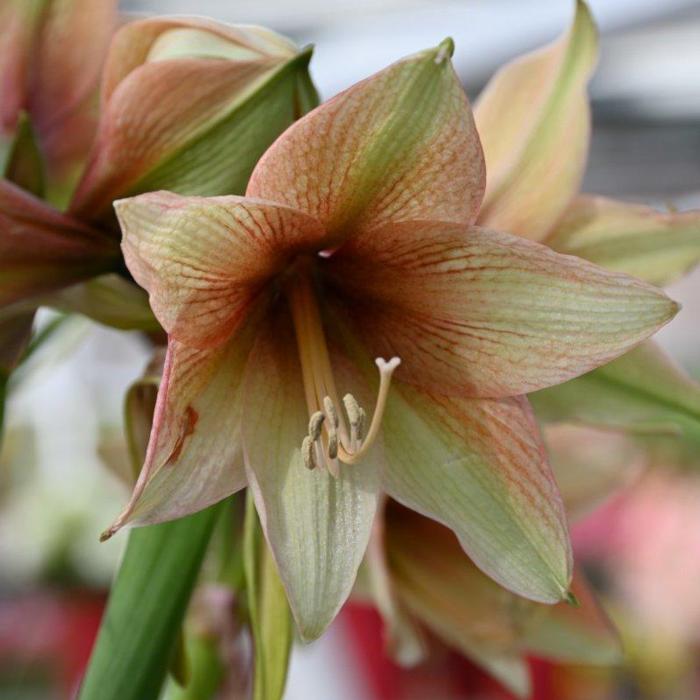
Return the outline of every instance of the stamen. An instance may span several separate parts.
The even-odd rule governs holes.
[[[309,422],[308,433],[311,440],[315,442],[320,439],[323,424],[326,416],[320,411],[317,411],[311,415]]]
[[[351,464],[358,462],[368,451],[379,433],[392,375],[400,363],[400,359],[395,357],[387,361],[382,358],[375,359],[380,375],[379,389],[371,421],[365,437],[367,414],[352,394],[345,394],[341,405],[339,401],[323,330],[321,317],[311,277],[311,264],[308,260],[290,280],[286,290],[294,323],[302,371],[305,396],[310,413],[308,432],[302,443],[302,454],[305,466],[310,469],[323,465],[334,478],[339,476],[340,462]]]
[[[312,470],[317,466],[314,457],[314,443],[310,437],[306,436],[302,442],[301,450],[304,464],[307,469]]]
[[[400,364],[401,361],[399,357],[394,357],[387,361],[382,358],[376,358],[375,361],[380,373],[380,384],[371,423],[366,437],[362,442],[358,451],[348,452],[341,447],[339,456],[342,461],[349,464],[355,463],[365,455],[378,435],[385,407],[391,380],[393,373]]]

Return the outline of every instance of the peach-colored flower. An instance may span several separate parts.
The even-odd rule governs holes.
[[[148,523],[184,516],[249,484],[302,636],[318,637],[347,596],[366,547],[379,491],[451,527],[474,562],[505,587],[535,600],[555,603],[568,595],[571,558],[563,509],[524,393],[569,379],[613,358],[641,341],[673,316],[677,306],[654,287],[524,239],[476,226],[486,179],[481,148],[467,100],[450,64],[451,41],[403,60],[337,96],[290,127],[263,156],[252,174],[245,197],[198,198],[158,192],[117,202],[127,265],[137,281],[149,291],[153,310],[169,335],[169,347],[147,457],[130,503],[105,536],[127,523]],[[371,358],[378,356],[379,383],[373,375]]]

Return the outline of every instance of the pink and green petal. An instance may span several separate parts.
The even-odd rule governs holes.
[[[590,127],[590,113],[586,91],[587,83],[597,60],[597,31],[585,2],[578,0],[573,25],[567,33],[551,45],[517,59],[500,70],[486,87],[475,106],[475,117],[486,160],[487,187],[479,224],[541,241],[564,212],[579,189],[587,158]]]
[[[384,473],[384,489],[393,498],[408,507],[447,526],[455,532],[465,550],[480,569],[509,590],[536,601],[554,603],[566,598],[571,575],[572,560],[563,504],[546,458],[536,424],[525,398],[497,400],[465,399],[424,392],[398,383],[392,390],[383,421],[386,465]]]
[[[449,59],[452,51],[451,40],[446,40],[439,46],[402,60],[350,88],[321,106],[288,129],[265,154],[253,172],[246,194],[280,202],[304,211],[317,218],[327,227],[337,243],[358,230],[391,221],[433,219],[463,223],[473,222],[480,207],[485,178],[482,153],[468,102]]]
[[[545,242],[555,250],[579,256],[608,269],[629,274],[660,286],[673,282],[700,262],[700,211],[662,213],[648,206],[618,201],[596,196],[579,196],[571,205]]]
[[[113,239],[54,209],[44,202],[7,181],[0,178],[0,306],[6,305],[53,291],[116,268],[120,258],[118,245]]]
[[[246,484],[240,432],[240,418],[242,407],[241,381],[256,325],[251,322],[233,338],[214,349],[202,350],[188,347],[175,340],[170,340],[155,408],[149,443],[144,464],[128,504],[102,538],[108,538],[127,523],[142,525],[172,520],[198,511],[243,488]]]
[[[608,619],[599,608],[580,573],[574,576],[572,589],[579,603],[578,607],[565,603],[549,606],[540,605],[509,593],[482,574],[462,552],[456,539],[449,530],[414,513],[394,507],[387,521],[387,538],[388,554],[394,583],[401,598],[417,618],[421,620],[441,638],[473,658],[473,649],[513,655],[532,653],[546,658],[573,663],[610,664],[620,660],[619,642]]]
[[[304,214],[276,204],[232,196],[212,198],[183,197],[166,192],[156,192],[118,201],[115,206],[123,232],[122,246],[127,266],[138,283],[149,291],[152,310],[167,332],[180,342],[196,347],[212,346],[225,341],[241,323],[269,280],[299,253],[320,248],[325,233],[319,223]]]
[[[315,639],[325,630],[349,595],[368,542],[377,502],[378,480],[377,465],[368,460],[352,466],[341,465],[339,477],[335,478],[324,469],[307,470],[299,448],[308,429],[308,414],[293,333],[281,321],[259,338],[247,367],[244,387],[246,403],[242,427],[247,473],[262,526],[276,562],[302,639],[308,641]]]
[[[391,225],[355,237],[328,260],[330,283],[337,285],[347,302],[347,312],[376,356],[400,356],[403,360],[396,377],[433,391],[494,398],[521,394],[568,380],[611,360],[645,339],[674,316],[678,307],[657,288],[622,274],[609,272],[579,258],[557,254],[546,246],[507,234],[439,222],[416,222]]]
[[[229,25],[204,18],[171,16],[148,18],[128,23],[116,35],[110,48],[109,59],[105,67],[102,88],[102,100],[109,100],[117,86],[133,71],[146,62],[168,60],[185,57],[212,58],[222,58],[231,61],[245,61],[271,59],[288,59],[296,54],[297,48],[284,37],[262,27]]]

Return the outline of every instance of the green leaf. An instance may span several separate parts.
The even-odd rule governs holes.
[[[546,422],[579,422],[595,426],[626,430],[639,433],[662,433],[679,434],[700,441],[700,385],[688,376],[668,358],[658,346],[651,342],[646,342],[617,360],[569,382],[531,394],[530,398],[539,418]]]
[[[281,700],[285,688],[292,638],[292,620],[285,593],[272,556],[264,538],[250,492],[247,497],[244,542],[244,565],[249,609],[255,649],[254,684],[253,688],[254,700]]]
[[[78,700],[150,700],[158,697],[173,655],[185,612],[215,523],[221,509],[218,504],[196,514],[167,523],[136,529],[131,532],[123,561],[112,589],[107,607]]]

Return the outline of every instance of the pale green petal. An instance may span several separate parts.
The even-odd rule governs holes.
[[[398,384],[392,391],[383,423],[387,465],[384,477],[385,488],[388,494],[405,505],[446,525],[456,533],[465,551],[483,571],[510,590],[537,601],[553,603],[566,598],[571,575],[572,559],[563,505],[544,453],[536,424],[525,399],[473,400],[429,394]]]
[[[615,361],[583,376],[561,385],[532,394],[530,398],[539,417],[548,422],[570,422],[575,421],[597,426],[643,432],[654,432],[682,434],[700,439],[700,385],[688,376],[652,342],[647,342]]]
[[[243,432],[247,472],[262,526],[276,561],[302,639],[310,641],[318,637],[333,619],[349,595],[366,548],[376,507],[379,477],[370,457],[357,466],[341,466],[339,478],[335,478],[323,469],[308,470],[304,465],[300,447],[308,428],[308,415],[293,334],[282,325],[278,333],[270,330],[259,339],[246,370],[245,387],[246,403],[243,418]]]
[[[629,274],[657,285],[668,285],[700,262],[700,211],[676,212],[663,213],[646,206],[612,200],[603,197],[583,196],[576,199],[545,242],[555,250],[585,258],[608,269]]]

